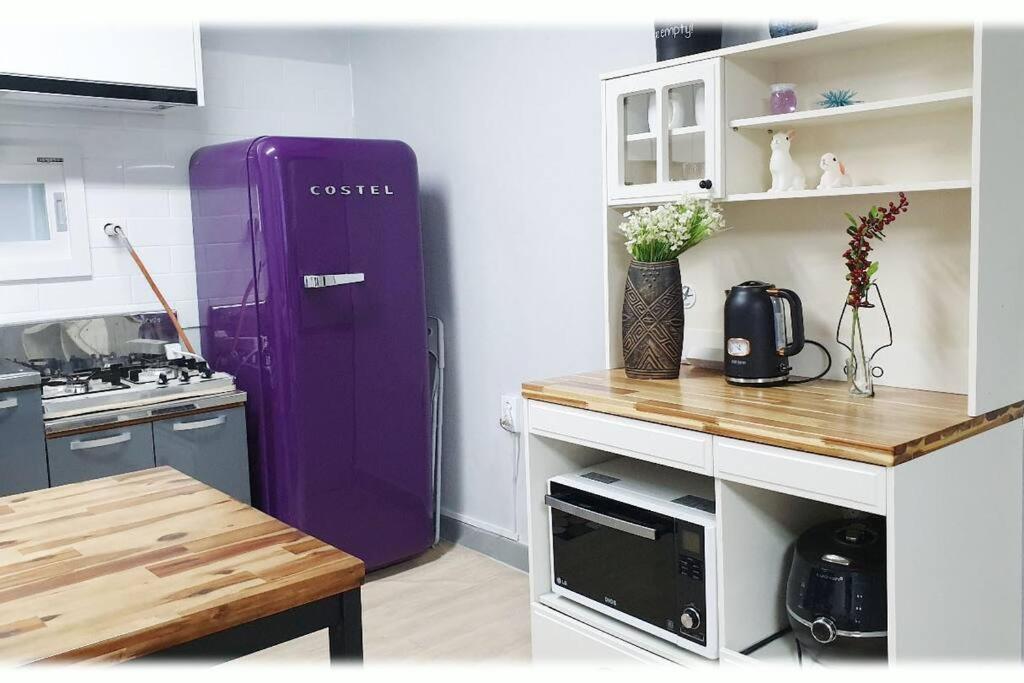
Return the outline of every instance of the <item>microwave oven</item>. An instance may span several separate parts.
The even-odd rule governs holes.
[[[584,470],[549,479],[546,498],[551,535],[551,576],[553,592],[712,660],[718,657],[716,522],[713,478],[626,458],[616,458]]]

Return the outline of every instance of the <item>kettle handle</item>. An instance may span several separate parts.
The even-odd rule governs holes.
[[[781,355],[792,356],[801,352],[805,344],[802,304],[798,295],[791,290],[782,288],[774,288],[766,290],[769,295],[781,297],[789,303],[791,324],[793,336],[793,341],[780,351]]]

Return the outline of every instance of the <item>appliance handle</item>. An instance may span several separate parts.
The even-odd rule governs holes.
[[[657,529],[624,520],[578,506],[560,499],[550,494],[546,494],[544,500],[547,506],[598,524],[650,540],[657,540]]]
[[[201,429],[222,425],[225,423],[226,419],[224,415],[220,415],[210,419],[185,422],[175,422],[172,426],[172,431],[185,431]]]
[[[17,407],[18,403],[18,399],[15,397],[11,397],[0,401],[0,409],[11,409]]]
[[[57,233],[66,233],[68,230],[68,223],[65,196],[64,192],[55,192],[53,196],[54,211],[56,226]]]
[[[307,275],[303,275],[303,286],[307,289],[315,289],[350,284],[365,282],[365,273],[343,273],[341,274]]]
[[[803,349],[805,344],[804,327],[801,301],[798,295],[792,290],[781,288],[767,289],[769,295],[779,297],[787,301],[790,307],[790,317],[793,336],[793,341],[779,350],[780,355],[791,356],[798,354]]]
[[[108,437],[95,439],[86,441],[78,440],[70,442],[69,446],[70,450],[84,450],[98,448],[127,442],[131,440],[132,436],[131,432],[123,432],[123,433]]]

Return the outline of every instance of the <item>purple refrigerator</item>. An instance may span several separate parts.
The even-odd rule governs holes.
[[[191,157],[190,175],[203,353],[214,368],[235,374],[240,387],[248,392],[247,409],[255,505],[276,517],[363,559],[369,569],[391,564],[426,550],[434,541],[428,360],[416,158],[409,146],[398,141],[272,137],[259,138],[202,148]]]

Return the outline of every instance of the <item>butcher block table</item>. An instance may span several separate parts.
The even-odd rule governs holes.
[[[362,561],[170,468],[160,468],[0,498],[0,660],[3,664],[48,661],[116,661],[140,658],[188,658],[223,662],[327,627],[332,661],[362,657],[360,590],[365,571]]]

